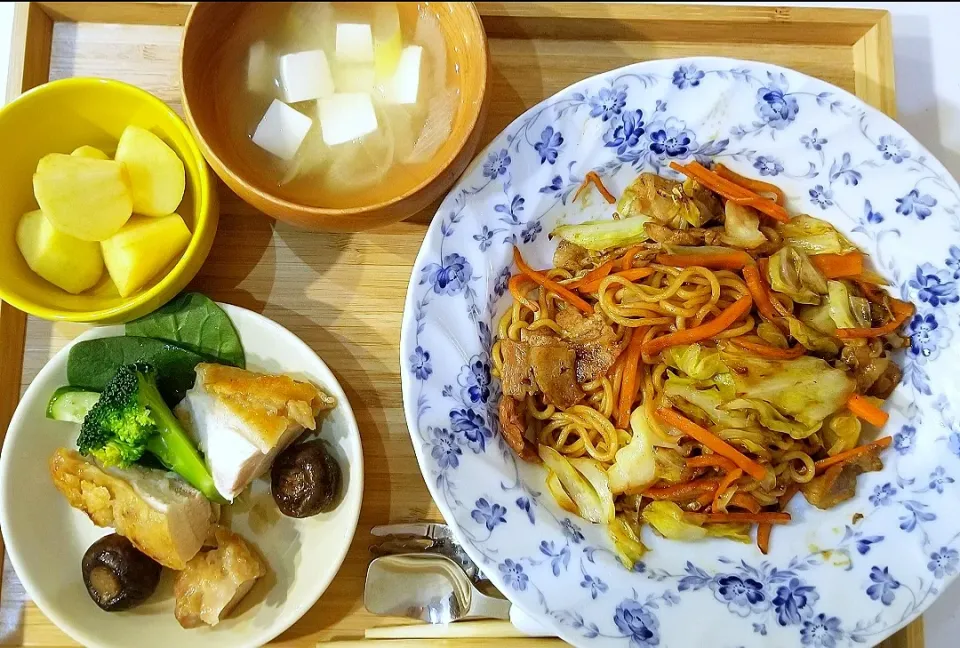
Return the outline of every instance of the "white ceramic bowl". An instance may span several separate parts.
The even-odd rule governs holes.
[[[270,494],[269,474],[257,480],[228,510],[232,529],[254,544],[269,563],[269,574],[258,582],[231,617],[214,628],[182,629],[173,615],[172,572],[166,569],[157,592],[143,605],[126,612],[103,613],[87,595],[81,576],[81,558],[91,543],[112,530],[96,527],[83,513],[70,507],[53,485],[47,467],[48,459],[58,447],[74,447],[79,426],[46,419],[45,408],[51,392],[66,382],[67,347],[57,353],[32,382],[15,413],[0,455],[0,526],[13,567],[31,599],[60,628],[85,646],[123,647],[234,648],[262,646],[292,625],[319,599],[336,574],[348,550],[357,525],[363,492],[363,456],[355,416],[339,383],[324,362],[300,339],[268,318],[242,308],[226,305],[225,310],[237,328],[245,349],[248,368],[311,380],[336,398],[339,405],[322,420],[319,436],[331,442],[344,473],[344,498],[333,512],[299,520],[281,516]],[[122,326],[91,329],[76,340],[123,335]]]

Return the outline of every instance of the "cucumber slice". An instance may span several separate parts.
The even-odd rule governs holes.
[[[65,386],[57,389],[51,397],[47,407],[46,416],[55,420],[78,423],[82,422],[87,413],[99,399],[100,393],[69,386]]]

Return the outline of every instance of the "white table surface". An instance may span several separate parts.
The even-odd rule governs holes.
[[[833,6],[876,8],[888,9],[893,16],[893,25],[898,121],[934,154],[954,176],[960,178],[960,47],[960,3],[897,2],[893,3],[846,2],[829,4]],[[954,648],[960,644],[960,583],[954,583],[925,613],[926,648]],[[0,10],[0,88],[5,88],[9,59],[12,28],[13,3],[1,2]],[[766,4],[801,6],[817,3],[783,2]]]

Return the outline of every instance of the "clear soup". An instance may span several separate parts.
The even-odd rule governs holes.
[[[449,136],[460,102],[456,65],[448,54],[438,19],[427,3],[253,3],[240,14],[233,37],[226,44],[217,88],[221,115],[226,121],[251,182],[288,201],[324,208],[354,208],[386,201],[413,189],[430,177],[430,161]]]

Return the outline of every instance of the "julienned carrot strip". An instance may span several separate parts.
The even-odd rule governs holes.
[[[513,258],[521,272],[542,287],[557,294],[564,300],[587,314],[593,314],[594,310],[590,304],[568,289],[547,277],[541,273],[534,270],[524,261],[518,248],[514,246]]]
[[[569,288],[577,288],[585,283],[591,283],[595,282],[599,284],[599,281],[606,277],[614,269],[615,263],[614,261],[609,261],[588,272],[582,278],[565,285]]]
[[[633,268],[623,271],[617,272],[610,276],[618,276],[630,281],[644,278],[653,274],[654,270],[648,267],[642,268]],[[601,282],[605,277],[595,281],[580,284],[577,288],[581,293],[589,294],[599,290]]]
[[[509,291],[515,300],[530,310],[535,312],[539,310],[539,304],[528,299],[521,290],[521,284],[528,282],[536,284],[528,277],[523,274],[516,274],[511,277],[508,283]]]
[[[890,445],[892,441],[892,437],[888,436],[879,439],[871,443],[859,446],[830,457],[815,462],[815,469],[818,474],[832,466],[844,463],[853,459],[874,449],[884,449]]]
[[[772,531],[772,524],[768,522],[758,524],[757,537],[757,546],[763,555],[767,555],[769,551],[770,536]]]
[[[712,507],[714,511],[720,510],[718,506],[720,498],[727,489],[743,475],[743,470],[739,468],[736,468],[725,475],[721,480],[715,492]]]
[[[811,261],[827,279],[833,279],[856,276],[863,272],[864,258],[863,253],[857,252],[851,252],[844,254],[818,254],[810,257]]]
[[[883,326],[872,328],[838,328],[836,331],[836,337],[843,339],[880,337],[895,332],[906,320],[913,316],[915,308],[912,304],[896,299],[891,299],[891,307],[894,316],[892,320]]]
[[[745,295],[729,306],[714,318],[698,326],[674,332],[655,338],[644,343],[643,348],[644,355],[652,356],[669,347],[678,345],[689,344],[712,338],[733,325],[738,319],[749,311],[753,302],[751,296]]]
[[[609,204],[613,204],[616,203],[616,199],[603,184],[601,179],[597,173],[593,171],[590,171],[585,174],[584,180],[578,189],[574,196],[574,202],[578,199],[583,190],[591,183],[597,188],[600,193]]]
[[[778,317],[773,305],[765,284],[756,265],[748,265],[743,267],[743,275],[748,289],[762,316],[770,322],[775,322]]]
[[[854,281],[863,293],[866,298],[872,302],[877,303],[881,303],[884,301],[885,295],[884,291],[878,287],[876,285],[858,278],[854,278]]]
[[[731,339],[731,342],[744,349],[766,358],[784,360],[795,359],[803,356],[806,352],[806,348],[798,344],[791,348],[784,349],[765,344],[757,343],[739,337]]]
[[[715,269],[737,270],[753,263],[753,258],[745,252],[737,250],[731,250],[730,252],[721,254],[659,254],[656,258],[657,262],[666,265],[677,267],[686,267],[697,266]]]
[[[790,218],[784,207],[748,189],[726,179],[705,167],[698,162],[694,161],[686,165],[686,169],[696,174],[699,181],[707,186],[721,184],[729,193],[735,194],[728,198],[739,204],[750,206],[780,222],[788,222]]]
[[[733,495],[727,505],[744,509],[753,513],[757,513],[761,511],[761,506],[757,500],[751,495],[747,493],[738,492]]]
[[[729,459],[746,473],[759,481],[765,478],[766,472],[763,466],[750,459],[732,446],[709,431],[683,416],[672,408],[663,407],[656,410],[657,415],[660,419],[687,435],[691,437],[714,452]]]
[[[712,513],[702,514],[694,513],[689,515],[696,519],[698,515],[704,523],[735,523],[739,522],[754,523],[787,524],[792,520],[790,513],[778,512],[761,512],[757,513],[743,512],[734,512],[732,513]]]
[[[636,380],[638,368],[641,360],[641,352],[644,336],[648,327],[637,327],[633,331],[626,353],[620,390],[616,421],[617,427],[625,430],[629,423],[632,404],[635,399],[638,385]]]
[[[801,485],[794,482],[787,487],[783,495],[780,496],[778,500],[778,506],[781,511],[785,511],[793,497],[800,491]]]
[[[652,500],[680,500],[691,499],[704,493],[709,493],[712,497],[719,483],[719,478],[704,478],[670,486],[641,489],[634,491],[626,491],[630,494],[639,494]]]
[[[709,455],[704,455],[688,458],[685,462],[688,468],[700,468],[713,467],[728,471],[736,470],[736,464],[724,457],[714,453]]]
[[[706,492],[698,496],[695,501],[699,504],[701,509],[705,508],[709,508],[712,503],[713,499],[713,492]]]
[[[621,269],[625,271],[631,269],[634,257],[644,249],[638,245],[627,250],[621,259]]]
[[[721,177],[758,194],[765,193],[771,193],[776,196],[775,202],[781,206],[785,205],[786,200],[785,195],[781,189],[774,184],[755,179],[748,178],[737,173],[720,163],[714,163],[714,172]]]
[[[889,414],[878,407],[867,398],[858,394],[852,394],[849,398],[846,404],[848,409],[859,418],[879,428],[884,426],[887,422],[889,418]]]
[[[790,218],[786,210],[775,202],[765,198],[720,176],[695,161],[682,166],[675,162],[671,162],[670,167],[696,180],[701,184],[722,196],[739,204],[750,206],[767,215],[781,222],[788,222]]]
[[[761,523],[758,527],[758,533],[757,537],[758,547],[765,556],[768,552],[769,548],[770,537],[772,530],[772,525],[768,523]],[[787,488],[782,496],[778,500],[778,507],[780,511],[785,511],[790,501],[800,490],[800,485],[796,483],[791,483]]]

